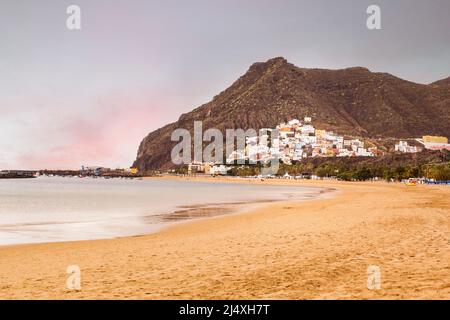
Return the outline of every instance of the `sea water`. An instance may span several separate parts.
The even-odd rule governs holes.
[[[163,219],[174,213],[211,206],[217,211],[232,205],[234,210],[245,208],[250,204],[314,197],[318,195],[318,188],[234,183],[206,182],[177,180],[147,179],[142,180],[65,177],[40,177],[35,179],[0,180],[0,245],[99,239],[147,234],[158,230],[178,219]]]

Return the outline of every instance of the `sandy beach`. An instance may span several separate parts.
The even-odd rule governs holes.
[[[242,183],[293,184],[335,188],[333,196],[323,199],[298,202],[278,202],[247,212],[182,223],[150,235],[117,239],[13,246],[0,248],[0,298],[5,299],[292,299],[450,299],[450,188],[445,186],[426,186],[408,187],[402,184],[389,184],[381,182],[350,183],[327,181],[242,181]],[[81,270],[81,291],[73,291],[66,289],[66,270],[69,265],[78,265]],[[381,290],[367,289],[367,267],[377,265],[381,271]]]

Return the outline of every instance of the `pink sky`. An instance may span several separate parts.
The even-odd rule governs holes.
[[[47,168],[78,168],[82,165],[107,165],[113,167],[130,166],[136,154],[138,146],[142,138],[149,133],[149,128],[156,128],[166,123],[175,115],[167,98],[163,101],[155,97],[147,96],[136,93],[129,95],[123,95],[116,93],[112,93],[103,98],[95,98],[93,104],[84,112],[76,112],[76,105],[68,105],[60,106],[61,110],[50,107],[42,107],[38,112],[29,114],[13,113],[8,116],[16,122],[19,144],[23,144],[28,147],[13,152],[14,158],[8,159],[18,167],[30,169]],[[33,105],[45,104],[34,100]],[[6,160],[0,158],[0,164]]]

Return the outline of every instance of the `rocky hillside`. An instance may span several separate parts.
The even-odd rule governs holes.
[[[170,141],[171,132],[177,128],[192,129],[194,120],[203,120],[203,130],[213,127],[218,129],[275,127],[280,122],[294,118],[302,118],[307,115],[313,117],[313,124],[317,127],[334,131],[340,134],[376,138],[408,138],[431,134],[450,136],[450,95],[449,78],[428,85],[418,84],[403,80],[386,73],[374,73],[365,68],[358,67],[339,70],[309,69],[301,68],[287,62],[284,58],[278,57],[263,63],[256,63],[230,87],[215,97],[208,103],[180,116],[179,120],[150,133],[140,144],[135,165],[142,170],[168,168],[173,166],[170,160],[170,152],[175,143]]]

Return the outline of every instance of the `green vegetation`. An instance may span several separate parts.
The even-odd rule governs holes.
[[[180,166],[182,167],[178,167],[174,169],[174,173],[176,174],[183,175],[188,174],[189,170],[188,172],[188,166]]]
[[[429,164],[420,166],[400,165],[393,168],[386,166],[372,166],[368,165],[356,166],[339,166],[332,163],[326,163],[314,168],[309,164],[298,163],[291,165],[287,165],[281,164],[278,174],[280,177],[286,173],[292,176],[305,175],[315,175],[322,178],[329,178],[333,177],[340,180],[351,181],[361,181],[370,180],[376,178],[383,179],[389,181],[400,181],[404,179],[424,177],[430,179],[434,179],[439,181],[450,180],[450,162],[442,164]],[[235,166],[228,173],[233,176],[255,176],[261,173],[260,167],[254,166]]]
[[[282,176],[286,173],[292,176],[305,175],[316,175],[321,178],[332,177],[342,180],[349,181],[362,181],[377,178],[389,181],[400,181],[404,179],[424,177],[430,179],[434,179],[439,181],[450,180],[450,152],[445,151],[441,152],[426,152],[419,154],[388,155],[383,157],[371,158],[356,157],[350,158],[310,158],[299,162],[295,162],[291,165],[281,164],[278,175]],[[236,176],[252,176],[260,174],[260,167],[256,166],[234,166],[229,174]]]
[[[445,164],[435,165],[430,165],[425,167],[425,174],[428,178],[437,180],[438,181],[446,181],[450,180],[450,163]]]

